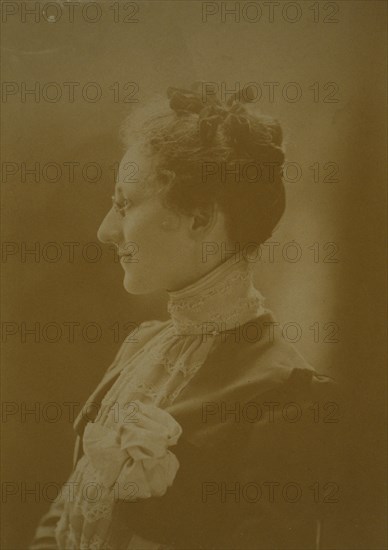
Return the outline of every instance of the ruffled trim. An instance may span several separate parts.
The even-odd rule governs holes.
[[[151,496],[161,496],[172,483],[179,465],[174,455],[167,448],[176,444],[183,430],[171,415],[161,408],[135,400],[130,403],[130,413],[127,407],[115,411],[117,424],[111,427],[90,423],[86,428],[83,441],[84,451],[91,464],[98,473],[100,481],[105,487],[109,487],[120,480],[124,483],[130,481],[138,486],[138,498],[147,498]]]
[[[129,415],[127,407],[119,409],[116,423],[109,427],[96,423],[89,423],[86,428],[83,441],[85,454],[79,462],[69,482],[76,492],[63,493],[65,502],[65,511],[57,527],[56,536],[59,549],[100,549],[106,537],[112,515],[114,505],[117,500],[131,501],[164,495],[173,482],[179,467],[179,461],[168,448],[177,444],[183,429],[170,414],[158,407],[135,400],[130,405],[134,408]]]

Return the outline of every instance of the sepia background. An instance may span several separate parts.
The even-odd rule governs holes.
[[[302,335],[295,345],[318,370],[341,380],[349,394],[346,413],[349,423],[347,454],[343,460],[346,509],[332,515],[338,531],[335,548],[369,550],[386,548],[385,518],[385,376],[385,146],[385,1],[296,2],[303,14],[295,23],[292,8],[283,17],[284,2],[280,2],[271,23],[263,2],[258,2],[264,13],[258,22],[244,17],[247,2],[207,3],[196,1],[138,1],[125,9],[126,2],[101,2],[102,18],[96,23],[84,19],[76,9],[73,21],[22,18],[22,5],[34,2],[3,2],[2,45],[2,268],[3,272],[2,315],[3,486],[2,549],[25,549],[39,518],[49,505],[41,491],[52,483],[63,483],[70,472],[74,437],[68,403],[78,411],[113,359],[126,333],[126,324],[156,318],[166,319],[166,295],[129,296],[122,287],[123,272],[108,247],[101,247],[101,257],[94,262],[96,231],[109,205],[114,183],[114,165],[123,154],[118,131],[124,116],[156,94],[164,95],[168,86],[188,87],[194,81],[212,82],[230,89],[252,82],[262,85],[261,111],[279,118],[284,131],[287,160],[298,163],[303,173],[295,182],[287,181],[287,213],[271,240],[277,243],[273,263],[265,253],[255,269],[255,280],[280,324],[297,323]],[[38,84],[77,82],[75,101],[48,102],[42,94],[21,96],[23,81],[29,89]],[[87,82],[97,82],[104,94],[97,102],[84,101],[80,91]],[[101,163],[103,175],[95,183],[82,176],[82,167],[88,163]],[[297,82],[303,93],[299,101],[286,101],[280,91],[289,82]],[[294,241],[303,251],[299,261],[289,261],[282,253],[284,244]],[[52,174],[46,163],[59,163],[65,175],[57,181],[48,181]],[[53,328],[46,339],[41,331],[48,322],[64,330],[56,339]],[[22,338],[23,322],[28,329],[38,324],[39,336]],[[21,173],[23,162],[29,169],[38,162],[38,179]],[[235,6],[241,17],[222,16],[222,5]],[[73,182],[68,180],[65,163],[78,162]],[[273,102],[269,98],[267,82],[278,82]],[[68,324],[76,323],[73,341],[68,342]],[[335,176],[329,177],[327,162],[339,166]],[[102,337],[94,343],[93,325],[97,323]],[[37,255],[23,253],[23,248],[36,246]],[[23,487],[37,490],[37,496],[23,494]],[[74,242],[74,261],[69,261],[69,244]],[[138,103],[125,102],[132,89]],[[205,19],[203,9],[218,11]],[[23,413],[35,406],[36,415]],[[330,90],[337,101],[327,101]],[[52,262],[58,249],[63,256]]]

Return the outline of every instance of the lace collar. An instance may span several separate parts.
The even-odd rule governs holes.
[[[254,287],[252,279],[253,264],[242,258],[233,256],[192,284],[178,291],[169,292],[168,310],[171,316],[176,333],[180,335],[197,334],[211,334],[215,335],[226,330],[234,329],[261,315],[267,311],[263,305],[264,299],[260,292]]]

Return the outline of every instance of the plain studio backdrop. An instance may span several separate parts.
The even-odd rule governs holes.
[[[287,336],[317,369],[344,381],[352,398],[345,413],[351,417],[342,488],[348,510],[341,506],[331,515],[338,526],[337,549],[385,549],[384,468],[385,299],[384,218],[384,43],[386,8],[385,2],[298,2],[297,8],[279,3],[272,20],[265,2],[254,2],[144,1],[133,3],[101,2],[101,14],[90,5],[81,17],[81,7],[74,8],[74,22],[69,21],[69,2],[57,2],[57,10],[42,3],[40,16],[26,14],[37,2],[3,2],[3,91],[2,188],[3,294],[2,298],[3,344],[3,482],[2,549],[24,549],[57,484],[64,482],[71,469],[74,435],[71,422],[72,402],[76,413],[101,378],[131,326],[152,318],[166,319],[166,294],[130,297],[122,287],[123,272],[109,247],[95,248],[96,231],[110,203],[114,182],[114,169],[123,152],[117,132],[124,117],[155,94],[164,95],[168,86],[187,87],[196,80],[211,82],[225,93],[250,82],[263,93],[257,103],[262,112],[278,118],[284,130],[286,155],[290,165],[286,183],[287,211],[272,240],[273,259],[267,246],[255,270],[255,280],[282,327],[289,322]],[[225,13],[234,6],[241,17]],[[24,331],[36,327],[37,336]],[[255,18],[258,3],[263,15]],[[36,88],[36,96],[23,92]],[[37,176],[24,171],[37,168]],[[101,165],[101,176],[92,163]],[[72,86],[75,101],[68,98]],[[59,164],[63,177],[56,177]]]

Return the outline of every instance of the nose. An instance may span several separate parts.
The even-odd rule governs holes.
[[[106,215],[101,224],[97,232],[97,237],[99,241],[105,244],[110,243],[119,244],[121,236],[121,224],[116,212],[115,213],[112,208]]]

